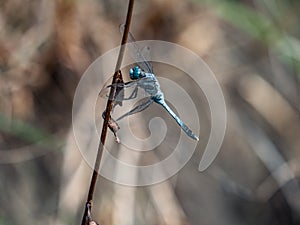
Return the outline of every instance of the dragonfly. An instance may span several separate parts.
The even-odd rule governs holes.
[[[135,114],[144,110],[148,108],[152,103],[156,103],[164,108],[168,113],[177,123],[186,134],[191,138],[198,141],[200,139],[193,132],[175,113],[169,106],[166,102],[158,80],[153,70],[153,67],[150,61],[146,60],[141,48],[139,47],[131,33],[129,33],[128,40],[131,44],[129,48],[130,53],[137,65],[129,70],[129,74],[131,81],[124,83],[113,84],[123,90],[130,88],[133,88],[133,90],[129,97],[125,97],[123,92],[118,96],[122,96],[120,98],[116,95],[116,101],[129,100],[136,98],[139,90],[143,89],[147,96],[143,102],[132,109],[117,119],[116,122],[128,116]],[[123,25],[120,26],[121,34],[125,30]],[[149,47],[146,47],[149,52]],[[111,87],[112,85],[106,86]]]

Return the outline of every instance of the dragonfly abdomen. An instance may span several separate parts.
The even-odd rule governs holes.
[[[154,101],[164,107],[170,115],[174,118],[177,123],[187,135],[193,139],[198,141],[199,139],[192,131],[192,130],[188,128],[188,126],[184,124],[184,123],[175,113],[167,104],[164,99],[162,94],[162,96],[156,96],[152,98]]]

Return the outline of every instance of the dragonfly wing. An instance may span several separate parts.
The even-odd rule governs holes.
[[[151,61],[151,50],[149,46],[146,46],[141,49],[141,53],[140,53],[145,60],[144,63],[148,64],[147,65],[148,70],[150,70],[147,72],[154,73],[153,68]],[[130,34],[131,36],[133,35],[131,34]]]
[[[99,94],[100,97],[107,98],[109,97],[110,88],[113,86],[117,87],[116,88],[116,92],[115,99],[117,101],[127,100],[127,98],[125,96],[124,90],[126,89],[130,91],[130,88],[136,88],[137,86],[137,82],[135,81],[128,81],[130,82],[122,83],[111,84],[109,85],[105,84],[101,90]]]
[[[108,85],[104,85],[99,94],[100,97],[107,98],[109,97],[109,94],[111,86],[115,86],[116,88],[116,95],[115,99],[117,100],[121,100],[122,96],[123,94],[124,96],[124,89],[125,87],[123,83],[116,83],[118,84]]]
[[[109,92],[110,88],[109,90],[108,86],[104,85],[100,91],[99,94],[99,96],[104,98],[108,97]]]
[[[137,106],[117,119],[117,121],[118,121],[130,115],[132,115],[136,113],[140,112],[144,110],[152,104],[154,100],[151,98],[147,98],[147,100],[141,104]]]
[[[144,56],[150,57],[149,56],[150,49],[147,45],[143,50],[143,52],[141,49],[136,42],[136,41],[131,33],[129,32],[128,38],[128,42],[132,43],[132,45],[127,46],[132,58],[133,58],[136,63],[146,72],[153,73],[153,69],[151,64],[149,61],[149,57],[148,59]],[[125,27],[123,23],[121,26],[120,24],[120,31],[122,35],[124,33],[124,29]],[[143,54],[144,52],[145,54],[145,55]]]

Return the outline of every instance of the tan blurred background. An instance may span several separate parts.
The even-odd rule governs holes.
[[[191,1],[171,0],[140,0],[135,3],[131,29],[137,40],[155,39],[173,42],[189,48],[203,58],[215,74],[223,90],[227,106],[228,122],[224,142],[217,158],[209,169],[200,174],[198,164],[209,136],[210,124],[209,114],[200,103],[196,106],[202,112],[201,125],[201,139],[191,160],[178,174],[167,181],[153,186],[134,188],[115,184],[103,178],[98,181],[92,216],[101,224],[135,225],[170,225],[183,224],[198,225],[269,224],[288,225],[300,224],[300,189],[299,185],[300,131],[299,105],[300,53],[300,2],[296,0],[195,0]],[[83,1],[69,0],[0,0],[0,206],[0,225],[53,224],[80,224],[92,171],[82,159],[74,141],[71,128],[73,95],[82,74],[95,59],[120,43],[119,24],[124,23],[127,6],[127,0],[87,0]],[[195,90],[194,100],[200,98],[199,91]],[[177,77],[177,82],[187,82]]]

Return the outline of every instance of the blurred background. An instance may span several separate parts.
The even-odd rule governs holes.
[[[201,139],[192,158],[182,170],[168,181],[149,187],[128,187],[116,184],[99,177],[93,209],[93,218],[101,224],[134,225],[165,225],[188,224],[192,225],[261,224],[291,225],[300,224],[300,189],[299,185],[300,133],[299,103],[300,91],[299,85],[300,73],[300,2],[296,0],[140,0],[135,2],[131,30],[137,40],[152,39],[174,42],[190,49],[202,57],[215,74],[223,90],[227,107],[227,130],[220,153],[212,165],[204,172],[198,172],[198,164],[209,137],[210,123],[209,113],[198,103],[197,108],[205,112],[201,118]],[[119,45],[120,39],[119,24],[124,23],[127,9],[127,1],[115,0],[10,0],[0,0],[0,207],[0,225],[53,224],[80,224],[92,171],[82,159],[74,140],[71,124],[73,94],[83,73],[94,60],[107,51]],[[201,99],[199,91],[195,90],[193,100]],[[176,77],[177,82],[187,82]],[[176,135],[180,129],[174,126]]]

